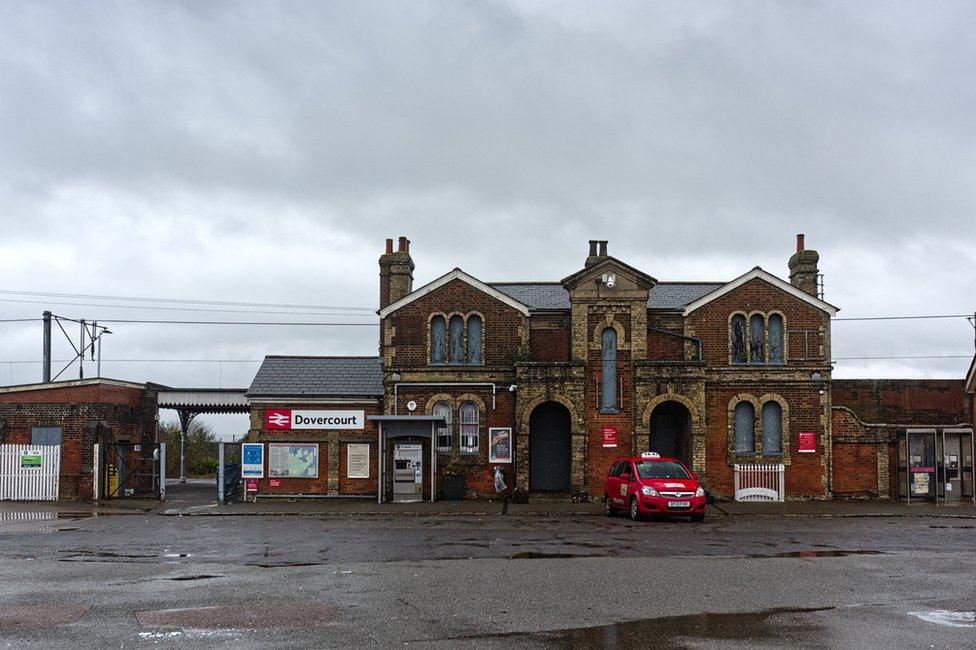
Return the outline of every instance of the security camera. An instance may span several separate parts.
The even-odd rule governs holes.
[[[614,287],[615,283],[615,276],[611,274],[610,276],[609,274],[606,283],[607,287],[611,288]]]
[[[515,392],[517,389],[517,385],[515,384],[511,384],[509,387],[509,392]]]

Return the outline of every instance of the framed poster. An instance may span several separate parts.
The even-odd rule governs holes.
[[[370,448],[370,444],[355,444],[351,443],[347,445],[347,478],[370,478],[370,472],[369,462],[370,458],[369,452]]]
[[[264,443],[242,443],[241,454],[242,458],[241,467],[241,473],[244,478],[264,478]]]
[[[800,453],[814,453],[816,450],[816,434],[813,432],[798,432],[798,447],[797,451]]]
[[[279,478],[318,478],[318,469],[319,444],[312,444],[268,443],[268,476]]]
[[[513,447],[512,428],[489,428],[489,463],[512,463]]]
[[[604,448],[617,448],[617,431],[616,427],[603,427],[602,432],[603,440],[602,444]]]

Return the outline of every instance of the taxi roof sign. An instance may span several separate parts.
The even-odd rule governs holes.
[[[641,455],[642,458],[659,458],[661,457],[659,453],[647,451],[648,452],[642,452]]]

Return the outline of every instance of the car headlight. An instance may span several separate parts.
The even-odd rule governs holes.
[[[650,496],[655,497],[659,496],[659,494],[653,487],[645,486],[641,488],[641,493],[646,496]]]
[[[705,492],[703,488],[704,487],[698,487],[695,493],[695,497],[703,497],[705,496]]]

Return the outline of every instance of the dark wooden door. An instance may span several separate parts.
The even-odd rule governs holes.
[[[547,402],[538,406],[530,415],[530,438],[529,442],[530,468],[530,491],[545,491],[568,492],[571,487],[571,423],[569,411],[561,404],[554,402]]]

